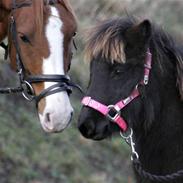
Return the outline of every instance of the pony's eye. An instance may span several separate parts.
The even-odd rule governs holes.
[[[119,69],[116,69],[115,72],[116,75],[118,75],[123,72]]]
[[[23,42],[25,43],[29,43],[30,44],[31,43],[29,39],[26,35],[21,35],[20,37]]]

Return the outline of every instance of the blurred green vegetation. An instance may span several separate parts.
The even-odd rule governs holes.
[[[89,141],[81,137],[78,132],[76,126],[76,118],[68,129],[62,133],[58,134],[47,134],[42,131],[37,118],[33,110],[34,106],[21,101],[20,96],[4,97],[3,95],[0,99],[0,116],[1,120],[0,137],[0,182],[3,183],[89,183],[126,182],[126,178],[125,177],[130,175],[129,163],[128,159],[128,147],[123,147],[123,143],[120,138],[105,142],[95,142]],[[78,114],[80,106],[79,102],[73,99],[75,109]],[[118,170],[113,174],[114,169]]]
[[[119,136],[100,142],[96,142],[84,139],[79,133],[77,129],[77,118],[81,107],[80,102],[81,97],[79,93],[75,93],[71,98],[75,111],[75,116],[72,125],[62,133],[56,134],[48,134],[44,133],[40,126],[36,113],[34,105],[23,100],[21,96],[1,96],[0,101],[0,183],[134,183],[130,159],[130,153],[129,148],[122,140]],[[104,19],[119,16],[124,16],[128,13],[143,19],[148,18],[163,26],[165,30],[170,32],[180,38],[182,37],[183,4],[182,0],[159,0],[157,1],[145,0],[71,0],[74,9],[78,18],[78,33],[76,40],[78,49],[72,62],[71,74],[72,79],[86,88],[89,74],[89,64],[83,61],[83,52],[85,41],[83,35],[88,27],[95,25],[95,23]],[[1,59],[0,75],[1,79],[1,87],[8,83],[14,83],[15,74],[11,72],[7,64]]]

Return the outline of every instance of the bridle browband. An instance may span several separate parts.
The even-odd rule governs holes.
[[[0,88],[0,93],[2,94],[19,93],[21,92],[25,99],[29,100],[30,101],[35,100],[37,105],[41,99],[50,95],[60,92],[65,91],[69,94],[73,93],[72,92],[72,88],[74,87],[78,89],[82,92],[82,90],[79,85],[77,85],[70,81],[69,77],[65,75],[56,75],[52,74],[48,75],[27,75],[25,71],[25,70],[21,56],[21,51],[18,43],[17,36],[16,22],[14,16],[14,11],[19,8],[25,7],[31,5],[31,1],[25,1],[19,4],[16,3],[16,0],[12,0],[12,10],[10,20],[10,31],[12,38],[12,42],[15,48],[16,52],[16,60],[17,74],[18,72],[20,86],[19,87],[11,88]],[[54,82],[56,83],[47,88],[42,91],[39,95],[35,95],[34,88],[33,90],[32,84],[36,83],[40,83],[43,82]],[[52,5],[59,2],[59,0],[44,0],[44,4],[47,5]],[[3,47],[6,51],[4,52],[7,52],[7,46],[3,43],[1,43],[0,46]]]
[[[123,132],[127,131],[128,127],[126,122],[121,115],[121,110],[123,109],[130,103],[135,99],[140,96],[139,87],[141,85],[147,85],[149,81],[149,77],[152,61],[152,53],[151,55],[149,48],[146,54],[146,59],[144,67],[144,77],[142,81],[138,84],[135,87],[130,96],[120,101],[114,105],[112,104],[107,106],[93,99],[89,96],[84,97],[82,101],[82,103],[83,105],[91,108],[99,112],[109,119],[111,121],[117,124]]]

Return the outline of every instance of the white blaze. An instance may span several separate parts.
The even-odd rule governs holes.
[[[46,38],[47,38],[50,51],[50,53],[49,57],[44,59],[43,62],[43,66],[42,70],[43,74],[57,74],[64,75],[64,42],[64,35],[61,31],[63,26],[63,22],[61,21],[60,16],[56,8],[55,7],[51,7],[51,15],[48,20],[48,23],[46,27]],[[49,132],[62,130],[67,127],[69,123],[71,118],[71,114],[73,110],[69,100],[69,98],[66,92],[65,91],[63,92],[57,93],[49,96],[45,98],[46,102],[46,105],[43,114],[39,114],[40,119],[42,125],[44,129],[45,130]],[[54,84],[56,84],[52,82],[45,82],[45,88],[47,88]]]

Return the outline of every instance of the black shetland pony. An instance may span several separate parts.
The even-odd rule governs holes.
[[[84,106],[81,111],[78,124],[78,128],[84,137],[95,140],[101,140],[110,136],[115,132],[124,131],[133,130],[133,139],[135,143],[135,149],[139,156],[139,160],[143,169],[153,174],[160,175],[166,175],[177,171],[183,168],[183,74],[183,48],[177,43],[166,33],[160,28],[152,24],[147,20],[139,22],[133,18],[119,18],[106,21],[92,29],[86,49],[86,56],[91,61],[90,72],[90,80],[87,92],[87,101],[83,102]],[[128,99],[132,97],[131,101],[123,100],[128,104],[121,110],[114,105],[123,99]],[[142,178],[137,172],[136,177],[138,183],[150,183],[159,182]],[[147,66],[147,54],[152,54],[151,65]],[[183,183],[183,178],[179,178],[171,181],[171,183]],[[149,69],[147,74],[148,80],[144,83],[144,69]],[[114,121],[115,117],[121,117],[121,123]],[[139,94],[133,99],[133,93],[135,91]]]

